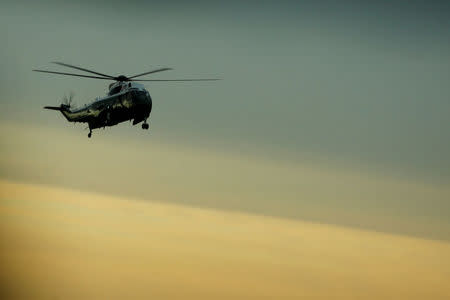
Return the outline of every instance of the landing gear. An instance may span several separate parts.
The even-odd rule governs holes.
[[[90,129],[88,130],[90,130],[88,134],[88,138],[91,138],[92,134],[92,130]]]
[[[142,125],[142,129],[147,130],[149,129],[149,124],[147,123],[143,123]]]

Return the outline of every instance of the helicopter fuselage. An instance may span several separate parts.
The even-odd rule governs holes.
[[[149,93],[142,84],[131,82],[117,82],[110,85],[110,89],[108,95],[102,98],[98,98],[93,102],[81,108],[71,110],[70,105],[63,104],[59,107],[44,107],[48,109],[59,110],[69,122],[80,122],[87,123],[90,130],[103,127],[112,126],[125,121],[132,120],[134,125],[144,121],[143,128],[148,130],[148,125],[146,121],[150,114],[152,107],[152,101]]]

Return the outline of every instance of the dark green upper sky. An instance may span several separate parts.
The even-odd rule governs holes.
[[[74,89],[79,103],[84,103],[105,92],[106,82],[43,75],[30,72],[32,68],[54,67],[47,63],[56,59],[87,66],[109,73],[136,73],[154,66],[174,66],[175,71],[160,74],[158,78],[220,76],[224,81],[212,84],[155,84],[150,87],[155,103],[153,127],[158,134],[171,139],[200,140],[233,149],[252,144],[260,149],[277,148],[290,153],[316,153],[339,160],[392,168],[397,172],[444,178],[450,177],[450,145],[448,132],[450,116],[450,46],[449,5],[444,1],[393,1],[369,2],[299,1],[201,2],[132,1],[76,2],[24,2],[2,4],[0,33],[2,38],[0,95],[7,109],[2,109],[2,118],[24,118],[34,122],[47,122],[48,115],[39,111],[43,104],[56,104],[64,93]]]

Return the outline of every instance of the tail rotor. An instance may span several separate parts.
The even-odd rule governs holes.
[[[71,91],[69,94],[70,95],[64,95],[62,101],[61,107],[71,108],[73,104],[74,92]]]

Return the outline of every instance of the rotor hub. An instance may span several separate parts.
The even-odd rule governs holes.
[[[114,79],[116,79],[116,80],[121,82],[125,81],[129,81],[129,78],[124,75],[120,75]]]

